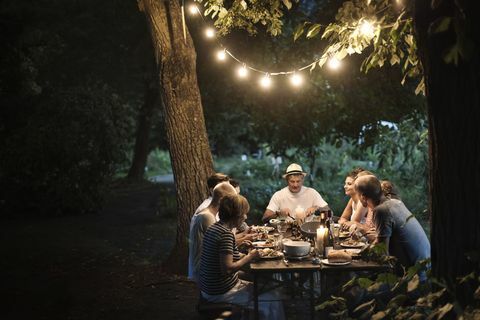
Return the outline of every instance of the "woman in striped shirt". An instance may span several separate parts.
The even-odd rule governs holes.
[[[246,220],[249,209],[248,201],[242,195],[227,195],[220,201],[219,214],[220,220],[211,226],[204,235],[200,269],[200,288],[202,296],[208,301],[213,302],[227,302],[252,308],[253,296],[253,283],[239,279],[238,274],[239,269],[260,255],[257,250],[251,250],[246,256],[239,253],[235,242],[235,238],[231,230],[239,226]],[[269,292],[259,296],[259,308],[260,314],[263,319],[284,319],[283,305],[281,301],[271,301],[278,300],[277,294],[273,292]]]

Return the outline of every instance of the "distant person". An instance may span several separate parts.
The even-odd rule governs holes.
[[[306,220],[310,220],[312,215],[316,209],[321,208],[329,209],[328,204],[315,189],[303,186],[304,178],[307,174],[300,165],[293,163],[288,166],[283,177],[287,183],[286,187],[276,192],[272,197],[267,207],[262,219],[265,222],[277,217],[284,218],[290,217],[292,219],[297,219],[299,223],[301,223]]]
[[[215,217],[218,211],[220,201],[225,195],[232,194],[236,194],[235,189],[231,186],[229,182],[221,182],[213,188],[213,196],[209,206],[193,215],[190,225],[189,238],[189,254],[188,277],[193,280],[198,281],[199,268],[200,264],[201,251],[204,235],[208,228],[216,222]]]
[[[226,302],[252,308],[253,296],[253,283],[239,279],[239,270],[260,255],[255,248],[245,255],[239,253],[232,230],[242,224],[245,220],[249,211],[249,203],[242,195],[234,195],[227,195],[221,200],[219,210],[220,220],[208,229],[204,237],[199,278],[200,291],[203,298],[210,302]],[[259,311],[261,319],[283,320],[285,317],[282,303],[275,292],[267,292],[259,295]]]
[[[360,172],[365,171],[363,168],[356,168],[347,174],[345,181],[344,188],[345,194],[350,197],[350,198],[338,222],[342,225],[342,228],[347,229],[352,225],[358,223],[365,223],[366,218],[368,210],[367,208],[363,206],[359,199],[359,197],[355,190],[354,182]]]
[[[403,266],[409,267],[422,260],[430,258],[430,244],[424,230],[418,221],[406,207],[402,201],[395,199],[388,199],[383,193],[380,181],[374,176],[370,175],[366,175],[357,178],[355,182],[355,188],[363,204],[373,210],[374,222],[377,234],[375,243],[385,243],[388,252],[387,253],[396,257]],[[421,280],[425,280],[425,274],[421,273]]]
[[[400,195],[397,189],[393,183],[391,181],[387,180],[382,180],[381,183],[381,187],[384,194],[388,199],[394,199],[401,200]]]
[[[216,173],[212,175],[207,179],[207,184],[209,191],[209,197],[204,200],[198,207],[195,211],[195,213],[197,213],[208,207],[208,206],[212,200],[212,193],[215,186],[220,183],[225,181],[229,181],[229,176],[225,174],[221,173]]]

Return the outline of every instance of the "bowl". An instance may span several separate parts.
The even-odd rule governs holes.
[[[283,246],[284,250],[286,256],[295,257],[300,257],[308,255],[310,252],[311,247],[310,242],[304,241],[298,241],[288,240],[283,242]]]
[[[269,222],[269,224],[275,227],[282,221],[278,219],[270,219]]]
[[[317,221],[309,221],[311,222],[306,222],[301,225],[300,230],[303,236],[313,239],[315,239],[317,234],[317,229],[321,226],[321,222]]]

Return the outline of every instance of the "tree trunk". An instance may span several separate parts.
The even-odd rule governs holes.
[[[166,134],[169,147],[176,189],[177,207],[177,233],[175,246],[167,260],[163,265],[167,270],[186,274],[188,251],[188,236],[190,220],[197,205],[207,196],[208,190],[206,183],[207,177],[213,173],[213,162],[207,136],[196,72],[196,54],[190,34],[187,29],[185,40],[183,35],[181,8],[177,0],[139,0],[140,9],[144,11],[149,24],[157,63],[160,71],[159,78],[161,98],[163,102]]]
[[[417,35],[417,41],[424,70],[429,122],[430,199],[432,254],[432,268],[435,276],[446,280],[452,286],[456,277],[464,275],[478,268],[478,263],[473,262],[466,257],[471,253],[479,254],[480,244],[480,198],[479,194],[480,168],[480,69],[479,47],[475,48],[476,53],[467,61],[460,58],[458,65],[444,63],[443,55],[455,43],[456,37],[453,27],[447,32],[429,34],[428,29],[431,23],[440,16],[451,16],[456,10],[453,0],[440,2],[440,7],[434,10],[430,6],[431,0],[416,1],[415,14],[415,24]],[[478,21],[479,13],[473,7],[473,1],[460,1],[467,7],[465,11],[472,27]],[[469,36],[475,36],[477,47],[479,43],[478,34],[472,32]]]
[[[138,117],[137,131],[133,158],[131,166],[126,179],[133,181],[138,181],[143,179],[148,155],[150,150],[149,145],[149,140],[151,129],[151,118],[156,105],[158,104],[158,76],[155,74],[145,81],[145,100]]]

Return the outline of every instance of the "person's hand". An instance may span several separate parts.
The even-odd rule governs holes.
[[[249,251],[248,256],[249,258],[253,260],[254,259],[258,259],[260,257],[260,253],[257,249],[253,249]]]
[[[256,233],[245,233],[243,236],[243,241],[253,241],[256,236]]]
[[[305,211],[305,217],[308,217],[314,214],[314,213],[317,209],[317,207],[313,206],[314,207],[307,208]]]
[[[278,217],[281,218],[285,219],[289,216],[291,215],[290,209],[289,208],[285,208],[278,211]]]
[[[348,231],[352,224],[353,226],[354,224],[354,222],[350,221],[346,221],[342,223],[340,227],[341,229],[341,231]]]
[[[238,245],[238,249],[241,251],[245,251],[252,247],[252,242],[248,240],[244,240]]]

